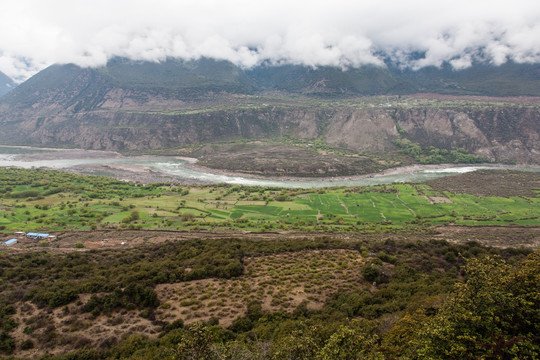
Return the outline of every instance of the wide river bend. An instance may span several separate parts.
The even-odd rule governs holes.
[[[111,176],[115,175],[113,169],[118,168],[135,172],[143,170],[170,176],[178,179],[200,184],[217,183],[293,188],[312,188],[342,186],[364,186],[386,184],[397,182],[421,182],[432,179],[489,168],[524,170],[540,173],[540,167],[526,166],[516,166],[495,164],[469,165],[437,165],[413,166],[391,169],[376,174],[330,178],[272,178],[256,177],[218,172],[193,166],[193,160],[176,157],[149,156],[126,157],[110,152],[48,149],[21,147],[8,147],[0,146],[0,167],[44,168],[70,170],[77,169],[92,169],[91,173]]]

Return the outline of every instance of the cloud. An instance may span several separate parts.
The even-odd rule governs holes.
[[[275,64],[287,63],[320,66],[356,67],[368,64],[382,65],[385,57],[405,67],[439,66],[447,62],[459,70],[479,61],[499,65],[510,60],[518,62],[540,62],[540,2],[528,0],[501,1],[469,0],[441,1],[415,0],[362,1],[336,0],[330,1],[260,0],[256,1],[236,0],[95,0],[91,2],[79,0],[17,0],[4,3],[0,15],[0,70],[19,82],[52,63],[75,63],[82,66],[100,66],[113,56],[120,56],[140,60],[161,61],[169,57],[195,59],[203,56],[229,60],[243,67],[252,67],[264,62]]]

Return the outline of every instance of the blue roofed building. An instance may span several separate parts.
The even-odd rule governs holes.
[[[28,238],[35,239],[42,239],[46,238],[50,236],[50,234],[46,233],[38,233],[30,232],[26,234],[27,239]]]

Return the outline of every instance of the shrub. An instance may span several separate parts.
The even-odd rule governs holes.
[[[362,269],[362,274],[365,279],[370,282],[379,282],[380,277],[382,272],[381,271],[378,266],[375,265],[371,263],[365,265]]]
[[[16,198],[25,198],[36,197],[40,195],[40,192],[36,190],[27,190],[25,191],[17,192],[13,192],[8,195],[7,197]]]
[[[128,223],[132,222],[137,221],[140,217],[139,213],[136,211],[132,211],[129,215],[122,220],[122,223]]]
[[[184,222],[189,221],[195,218],[195,216],[194,214],[190,212],[186,212],[181,215],[181,220]]]

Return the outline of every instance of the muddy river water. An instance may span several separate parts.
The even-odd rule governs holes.
[[[483,169],[493,168],[526,170],[540,173],[540,167],[491,164],[473,165],[418,165],[391,169],[375,174],[343,177],[310,179],[304,178],[268,178],[228,173],[202,168],[194,165],[195,160],[177,157],[153,156],[147,156],[127,157],[111,152],[48,149],[21,147],[8,147],[0,146],[0,167],[42,168],[59,169],[110,176],[119,177],[117,172],[122,171],[122,178],[130,180],[130,172],[134,178],[142,173],[146,173],[150,179],[152,175],[165,176],[175,179],[179,182],[208,184],[209,183],[220,183],[295,188],[309,188],[339,186],[362,186],[384,184],[389,184],[395,182],[421,182],[432,179]]]

